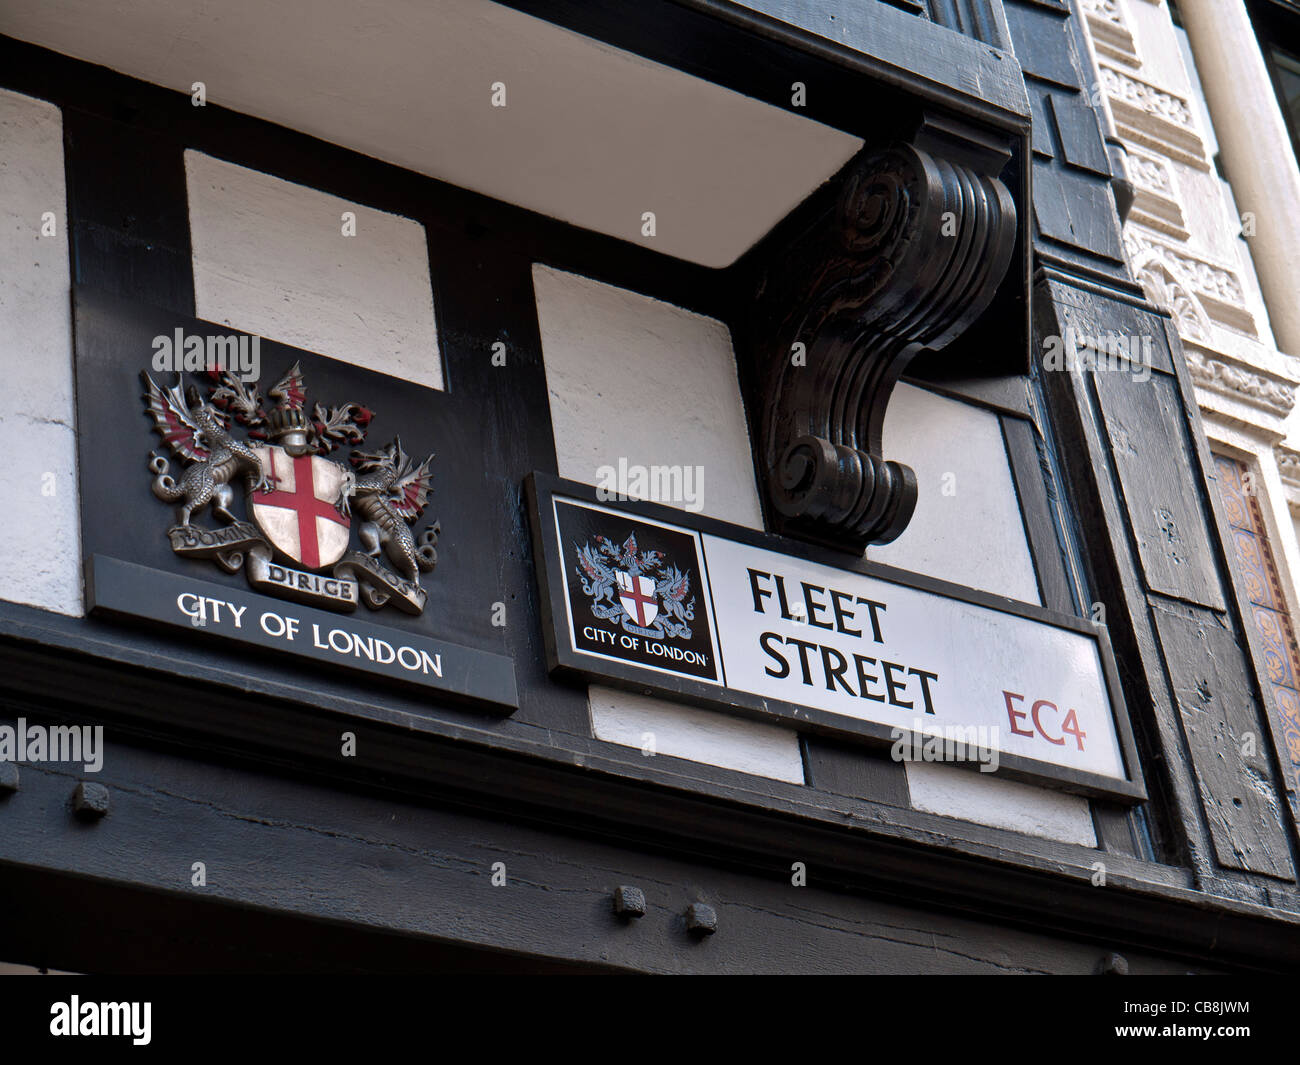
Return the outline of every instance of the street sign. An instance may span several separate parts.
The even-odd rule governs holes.
[[[652,504],[601,502],[593,489],[535,475],[532,484],[534,529],[544,590],[552,613],[548,644],[552,668],[795,726],[888,746],[898,759],[952,761],[1089,794],[1140,800],[1144,793],[1104,626],[1026,604]]]

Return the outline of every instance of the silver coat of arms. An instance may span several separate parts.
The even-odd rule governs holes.
[[[598,619],[618,623],[627,632],[654,639],[673,638],[691,639],[690,623],[694,618],[695,599],[691,594],[689,573],[667,563],[662,551],[640,552],[634,532],[621,546],[604,536],[596,535],[593,543],[575,547],[578,574],[584,595],[592,597],[591,612]]]
[[[144,372],[146,410],[171,455],[152,453],[149,462],[154,496],[175,506],[177,522],[166,531],[173,550],[182,557],[210,559],[231,574],[244,569],[251,585],[276,595],[338,611],[353,611],[359,602],[374,610],[391,604],[408,613],[420,615],[428,599],[419,579],[436,567],[438,522],[415,534],[430,496],[432,455],[417,463],[403,449],[399,437],[373,451],[362,450],[373,415],[367,408],[351,403],[329,409],[318,403],[308,412],[304,376],[297,363],[262,397],[258,388],[225,371],[207,374],[207,397],[196,383],[185,387],[182,374],[170,388],[162,388]],[[234,512],[236,487],[243,490],[248,521]],[[352,448],[347,465],[329,456],[344,446]],[[206,511],[217,527],[200,526],[195,519]],[[353,534],[361,550],[352,550]],[[173,475],[173,460],[182,467]]]

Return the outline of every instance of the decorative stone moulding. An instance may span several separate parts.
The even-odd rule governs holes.
[[[1244,288],[1236,272],[1232,269],[1155,239],[1134,228],[1125,228],[1124,241],[1130,265],[1139,275],[1153,264],[1158,264],[1190,293],[1194,293],[1196,302],[1208,318],[1227,328],[1254,338],[1258,337],[1258,329],[1253,315],[1246,305]]]
[[[1125,140],[1146,146],[1170,158],[1205,171],[1210,171],[1203,140],[1196,130],[1192,111],[1186,99],[1168,92],[1104,63],[1099,63],[1099,73],[1118,132]]]
[[[761,439],[768,498],[781,531],[857,552],[900,536],[916,506],[917,486],[914,471],[881,455],[886,408],[896,382],[916,354],[950,344],[985,310],[1008,268],[1016,242],[1016,207],[999,176],[1009,159],[1009,149],[950,121],[929,119],[910,142],[865,149],[837,176],[838,195],[770,270],[760,297],[777,325],[763,342],[764,410]]]
[[[1235,363],[1206,351],[1190,347],[1184,350],[1190,374],[1197,387],[1225,395],[1267,412],[1279,418],[1285,418],[1296,405],[1295,382],[1272,376],[1250,367]]]
[[[1289,486],[1300,488],[1300,451],[1279,444],[1274,450],[1280,474],[1283,482]]]
[[[1169,265],[1152,256],[1131,260],[1132,271],[1153,303],[1169,312],[1182,339],[1186,342],[1191,341],[1209,343],[1212,335],[1211,323],[1203,308],[1178,275]]]
[[[1082,6],[1086,15],[1087,27],[1098,53],[1135,68],[1141,65],[1134,38],[1125,21],[1119,0],[1083,0]]]
[[[1190,235],[1179,199],[1179,192],[1175,177],[1168,164],[1157,156],[1141,152],[1132,147],[1126,147],[1125,170],[1134,187],[1134,201],[1127,222],[1139,224],[1181,241],[1189,239]]]

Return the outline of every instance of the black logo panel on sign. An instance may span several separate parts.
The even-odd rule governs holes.
[[[556,516],[575,650],[711,681],[719,680],[700,561],[693,535],[578,504],[555,500]]]

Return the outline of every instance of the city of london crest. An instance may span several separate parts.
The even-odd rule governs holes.
[[[694,620],[695,599],[691,594],[689,571],[685,573],[667,563],[662,551],[639,552],[636,536],[632,533],[621,546],[601,535],[595,536],[594,543],[575,548],[583,594],[592,598],[591,611],[597,619],[619,623],[626,632],[654,639],[674,638],[691,639],[690,622]]]
[[[309,412],[304,377],[297,362],[263,397],[258,386],[225,371],[209,371],[186,388],[182,375],[166,389],[144,372],[146,410],[171,455],[152,452],[148,462],[154,496],[175,508],[176,521],[166,533],[177,556],[210,560],[231,574],[243,569],[253,587],[287,598],[338,611],[353,611],[359,602],[375,610],[390,604],[414,616],[422,613],[428,598],[420,577],[436,568],[438,522],[415,534],[430,496],[432,454],[419,463],[405,452],[398,437],[373,451],[361,450],[374,414],[353,402],[330,408],[317,402]],[[350,448],[347,465],[329,456],[342,448]],[[242,487],[244,518],[237,514],[236,489]],[[214,525],[199,525],[201,515]]]

